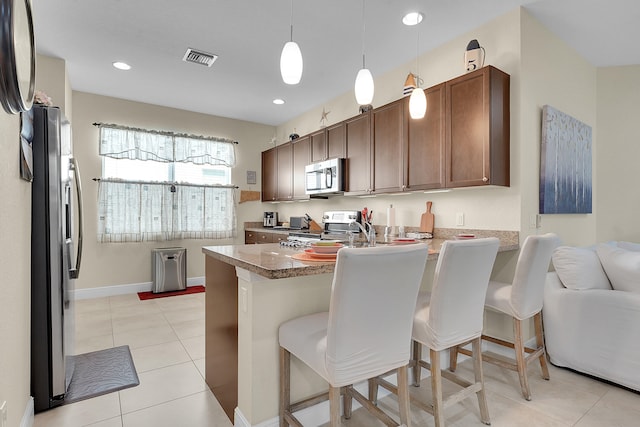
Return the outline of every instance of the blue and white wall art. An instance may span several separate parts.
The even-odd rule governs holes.
[[[542,113],[542,132],[539,206],[540,214],[592,213],[592,128],[584,123],[548,105],[544,105]]]

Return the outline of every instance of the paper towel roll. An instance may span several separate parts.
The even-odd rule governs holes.
[[[387,227],[394,227],[395,225],[395,208],[393,208],[393,204],[392,206],[391,204],[389,208],[387,208]]]

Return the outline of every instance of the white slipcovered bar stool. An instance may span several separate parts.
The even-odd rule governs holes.
[[[410,357],[410,342],[413,313],[428,254],[428,246],[424,244],[399,246],[385,246],[366,248],[343,248],[338,251],[332,287],[329,311],[300,317],[283,323],[279,329],[280,359],[280,426],[301,425],[293,413],[329,398],[330,403],[330,426],[335,427],[341,425],[340,406],[340,393],[344,394],[343,406],[346,419],[351,416],[352,397],[387,425],[398,426],[397,422],[356,391],[352,385],[398,368],[400,423],[409,426],[408,364]],[[292,354],[306,364],[329,383],[329,392],[292,404],[290,400],[290,359]]]
[[[429,404],[415,399],[411,400],[414,405],[433,415],[436,427],[444,427],[444,411],[447,407],[460,401],[472,394],[477,393],[482,423],[491,424],[485,395],[480,346],[483,323],[483,313],[485,294],[499,246],[499,241],[496,237],[470,240],[446,241],[442,245],[435,270],[432,292],[420,292],[415,309],[412,335],[413,345],[413,357],[411,362],[415,387],[420,385],[422,367],[430,370],[433,402]],[[449,372],[440,370],[440,352],[469,341],[473,341],[473,349],[475,380],[471,383]],[[465,388],[444,400],[442,391],[442,376]],[[378,384],[394,392],[393,386],[381,378],[374,379],[376,386],[370,396],[375,401]],[[422,344],[430,348],[430,362],[422,360]]]
[[[553,251],[558,245],[559,240],[556,234],[549,233],[538,236],[534,235],[526,237],[517,261],[513,283],[506,283],[491,281],[488,288],[485,302],[485,306],[489,309],[507,314],[513,318],[514,343],[485,335],[481,338],[491,342],[514,349],[515,353],[515,361],[511,362],[485,354],[484,361],[518,372],[522,395],[527,400],[532,400],[526,371],[529,363],[539,360],[542,372],[542,376],[546,381],[550,378],[547,364],[541,313],[543,304],[544,283]],[[533,317],[536,341],[536,349],[524,347],[524,338],[522,332],[522,322]],[[450,368],[453,372],[456,368],[457,353],[470,354],[466,349],[458,348],[451,351]]]

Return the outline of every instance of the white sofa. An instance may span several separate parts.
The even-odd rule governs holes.
[[[568,368],[610,381],[640,392],[640,250],[639,245],[611,242],[592,248],[577,248],[559,247],[552,258],[556,271],[547,273],[544,296],[543,314],[547,354],[554,365]]]

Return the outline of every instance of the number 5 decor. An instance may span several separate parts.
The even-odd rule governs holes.
[[[592,213],[592,128],[584,123],[548,105],[544,105],[542,113],[541,168],[540,173],[539,208],[541,214]]]

